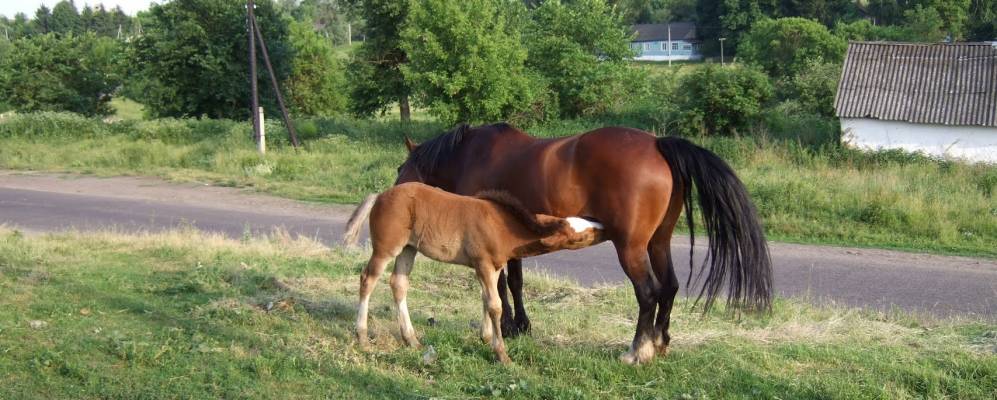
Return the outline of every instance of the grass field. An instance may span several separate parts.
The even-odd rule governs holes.
[[[0,168],[75,172],[100,175],[151,175],[177,181],[194,181],[231,186],[247,187],[281,196],[311,201],[350,203],[390,186],[406,153],[401,139],[405,133],[421,141],[439,134],[446,128],[432,121],[418,121],[406,125],[392,120],[355,120],[347,118],[307,119],[296,124],[303,141],[302,149],[289,149],[283,128],[273,120],[267,126],[270,151],[265,158],[255,153],[247,124],[223,120],[125,120],[109,123],[68,114],[41,113],[9,116],[0,121]],[[832,143],[819,144],[762,135],[755,137],[708,137],[692,138],[730,162],[747,185],[760,210],[770,240],[879,247],[946,253],[997,257],[997,166],[973,165],[934,160],[898,152],[868,154],[845,149]],[[537,136],[552,137],[577,133],[608,124],[629,124],[625,121],[572,120],[527,129]]]
[[[566,282],[528,274],[526,287],[534,328],[532,336],[507,341],[514,365],[507,367],[492,363],[492,353],[469,324],[480,316],[480,297],[470,269],[420,260],[413,271],[409,303],[421,342],[434,347],[437,360],[424,364],[422,350],[399,348],[386,276],[377,289],[372,304],[373,351],[361,352],[354,343],[352,331],[358,275],[366,253],[331,248],[280,233],[237,241],[190,231],[131,236],[109,233],[66,233],[34,237],[0,228],[0,399],[115,398],[600,398],[676,399],[753,398],[813,399],[912,398],[992,399],[997,382],[997,326],[991,323],[955,320],[936,320],[901,314],[878,314],[831,306],[818,308],[795,301],[778,300],[771,315],[733,320],[716,313],[702,316],[681,301],[673,317],[673,348],[668,357],[634,368],[616,361],[630,339],[636,307],[629,287],[582,288]]]

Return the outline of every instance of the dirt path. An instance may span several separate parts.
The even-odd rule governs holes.
[[[73,228],[79,229],[160,230],[189,225],[238,237],[250,233],[266,233],[279,226],[293,233],[314,237],[328,244],[338,242],[352,206],[311,204],[259,194],[248,190],[193,184],[174,184],[151,178],[119,177],[107,178],[0,171],[0,223],[30,231],[55,231]],[[980,315],[990,319],[997,318],[997,260],[929,255],[882,250],[771,243],[777,293],[784,296],[803,296],[816,302],[829,301],[879,309],[899,308],[942,316],[956,314]],[[526,260],[527,269],[574,279],[585,285],[626,283],[626,279],[618,265],[611,245],[605,244],[582,250],[562,252]],[[678,237],[673,244],[676,264],[682,281],[688,272],[688,238]],[[696,254],[700,258],[704,252],[697,240]]]

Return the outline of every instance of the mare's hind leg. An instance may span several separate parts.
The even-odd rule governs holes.
[[[676,295],[679,289],[679,284],[671,258],[669,241],[655,241],[650,244],[648,252],[650,257],[653,270],[662,287],[657,294],[658,311],[654,326],[654,347],[659,355],[667,355],[670,340],[669,329],[670,317]]]
[[[673,307],[675,298],[679,290],[679,283],[672,260],[670,243],[674,229],[682,210],[681,193],[674,197],[666,214],[664,221],[655,231],[648,248],[648,252],[654,273],[662,286],[657,295],[658,307],[657,316],[655,322],[655,331],[654,344],[658,355],[667,355],[670,339],[669,331],[670,317]]]
[[[522,260],[518,259],[508,260],[507,266],[498,277],[498,292],[502,302],[502,333],[504,337],[513,337],[523,333],[528,333],[531,328],[529,319],[525,309],[522,290],[523,282]],[[515,312],[514,314],[506,292],[507,285],[512,294],[512,299],[515,306]]]
[[[655,354],[654,345],[654,316],[657,303],[657,293],[660,285],[651,270],[647,249],[647,240],[638,243],[630,242],[614,242],[623,268],[632,282],[639,308],[635,335],[629,351],[620,356],[621,361],[628,364],[638,364],[650,361]]]
[[[390,281],[390,283],[396,304],[397,315],[400,331],[400,335],[407,346],[418,347],[420,344],[416,337],[415,331],[410,318],[407,305],[407,292],[409,285],[409,274],[412,268],[414,259],[416,254],[416,249],[411,246],[406,246],[398,256],[395,261],[395,266]]]

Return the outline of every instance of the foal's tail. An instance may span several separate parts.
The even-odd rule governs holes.
[[[687,288],[692,278],[694,228],[692,187],[695,186],[708,238],[708,256],[697,277],[697,281],[707,271],[705,280],[697,298],[697,302],[705,295],[704,311],[711,308],[725,280],[727,284],[727,304],[729,310],[769,310],[771,306],[772,284],[771,264],[764,234],[755,208],[744,185],[737,177],[731,167],[715,154],[684,139],[671,137],[657,139],[657,147],[666,160],[671,169],[676,189],[682,190],[686,217],[690,232],[690,272],[687,281]]]

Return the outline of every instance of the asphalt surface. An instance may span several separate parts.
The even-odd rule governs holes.
[[[191,184],[177,185],[146,178],[113,178],[65,177],[46,175],[23,175],[0,171],[0,223],[21,230],[42,232],[72,229],[85,230],[156,231],[192,226],[202,230],[220,232],[235,238],[250,234],[267,233],[280,226],[292,233],[315,238],[331,245],[339,241],[351,207],[308,204],[256,194],[243,190]],[[882,310],[898,309],[938,316],[965,315],[997,321],[997,260],[920,254],[881,250],[771,243],[776,293],[782,296],[802,297],[817,303],[831,301],[836,303]],[[574,279],[585,285],[616,284],[627,283],[611,244],[604,243],[587,249],[555,253],[523,261],[526,269]],[[689,238],[677,237],[673,243],[674,258],[683,284],[688,273]],[[696,242],[697,266],[706,250],[701,239]]]

